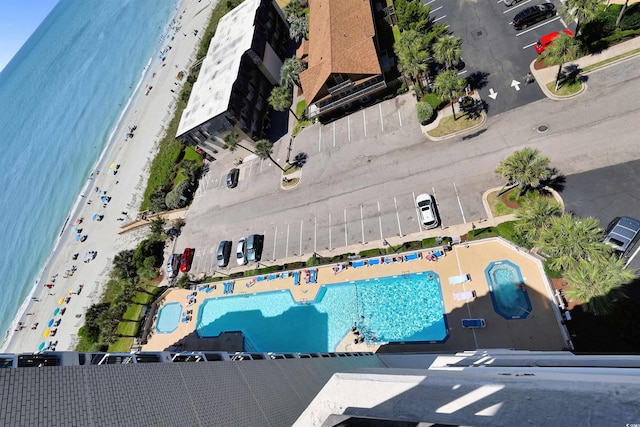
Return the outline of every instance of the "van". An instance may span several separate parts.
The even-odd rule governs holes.
[[[263,236],[257,234],[253,234],[248,236],[246,245],[247,259],[248,262],[256,261],[260,261],[262,252]]]
[[[225,267],[228,265],[232,246],[232,242],[224,240],[219,243],[217,254],[217,267]]]
[[[608,226],[605,232],[604,242],[610,245],[618,252],[620,256],[627,257],[631,254],[637,243],[640,236],[640,220],[625,216],[615,218]]]

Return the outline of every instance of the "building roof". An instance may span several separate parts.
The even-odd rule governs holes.
[[[231,95],[233,84],[237,78],[243,54],[251,48],[254,32],[256,13],[262,0],[246,0],[221,18],[204,60],[197,80],[194,84],[186,107],[183,112],[177,132],[177,136],[181,135],[227,110]]]
[[[317,98],[322,97],[321,90],[332,73],[356,74],[368,76],[382,74],[374,42],[375,29],[369,0],[311,0],[310,7],[308,62],[308,69],[300,74],[301,84],[308,104],[315,102]]]

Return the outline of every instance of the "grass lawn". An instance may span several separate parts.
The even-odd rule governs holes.
[[[132,345],[133,345],[133,338],[129,337],[122,337],[117,340],[112,344],[108,348],[108,352],[113,353],[129,353]]]
[[[487,197],[487,201],[490,207],[493,216],[496,217],[511,214],[515,212],[515,210],[505,205],[501,199],[497,197],[498,191],[490,193]]]
[[[133,337],[137,335],[139,327],[140,326],[138,322],[126,322],[122,321],[124,322],[120,322],[116,330],[116,332],[124,337]]]
[[[146,305],[134,304],[133,304],[128,307],[123,316],[123,320],[127,320],[136,321],[140,319],[142,312],[142,311],[145,306]]]
[[[555,91],[555,87],[556,81],[551,82],[546,85],[550,92],[558,96],[567,96],[575,94],[579,92],[582,88],[582,83],[576,79],[570,82],[562,83],[558,90],[559,91]]]
[[[438,125],[435,129],[429,131],[428,134],[433,137],[443,137],[470,128],[479,124],[482,122],[482,117],[470,118],[466,115],[461,117],[459,115],[458,120],[454,120],[452,116],[447,116],[441,119]]]
[[[467,239],[468,241],[481,239],[491,237],[495,237],[499,235],[497,230],[493,227],[488,227],[484,228],[479,228],[472,230],[467,233]]]

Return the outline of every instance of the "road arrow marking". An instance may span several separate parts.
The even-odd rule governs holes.
[[[488,96],[495,100],[497,97],[498,93],[496,92],[494,92],[493,88],[490,88],[489,90],[490,94]]]
[[[514,80],[512,80],[511,87],[515,87],[516,91],[519,91],[520,89],[519,85],[522,84],[518,81]]]

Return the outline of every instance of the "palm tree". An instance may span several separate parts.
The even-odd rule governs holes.
[[[562,213],[562,206],[552,198],[537,196],[525,201],[515,215],[519,220],[514,227],[516,230],[526,236],[528,241],[535,242],[541,230],[547,227],[551,219]]]
[[[610,246],[602,242],[603,230],[599,225],[599,221],[594,218],[582,218],[566,213],[560,216],[552,217],[548,227],[541,229],[537,244],[540,251],[552,258],[549,264],[552,269],[559,271],[567,271],[574,267],[581,258],[595,263],[607,258],[612,250]]]
[[[299,76],[301,72],[305,70],[305,63],[300,59],[296,57],[288,58],[284,61],[280,71],[280,81],[281,85],[286,86],[293,86],[294,84],[298,87],[300,87],[300,83]]]
[[[458,37],[450,37],[446,34],[439,37],[437,41],[434,43],[432,48],[434,57],[437,62],[444,64],[447,70],[454,68],[459,63],[461,56],[461,46],[462,40]]]
[[[625,1],[620,11],[616,20],[615,27],[618,28],[619,28],[622,17],[628,6],[628,4],[629,0],[625,0]]]
[[[522,195],[527,188],[536,188],[540,185],[540,181],[549,179],[552,175],[553,171],[549,166],[549,159],[540,155],[540,150],[526,147],[521,150],[515,152],[500,163],[494,172],[498,177],[507,178],[507,184],[517,184],[519,188],[518,198]]]
[[[291,88],[287,86],[278,86],[273,88],[268,99],[269,104],[274,110],[282,112],[288,109],[294,116],[298,121],[299,119],[295,112],[290,108],[292,105],[292,95]]]
[[[562,16],[571,20],[577,20],[577,22],[575,34],[578,35],[582,24],[592,21],[599,13],[601,0],[566,0],[563,7],[559,11]],[[554,44],[558,41],[557,40],[554,40]]]
[[[290,22],[290,29],[289,27],[290,34],[290,38],[296,42],[300,42],[304,38],[306,38],[308,31],[308,21],[305,15],[301,15],[292,19]]]
[[[304,14],[304,8],[300,0],[291,0],[284,9],[285,15],[288,21],[291,22],[295,18]]]
[[[239,135],[236,131],[232,131],[223,138],[224,144],[224,148],[229,150],[229,151],[233,152],[239,147],[244,149],[254,154],[256,153],[254,151],[244,146],[239,144]]]
[[[266,139],[262,139],[257,141],[255,145],[255,154],[260,158],[264,160],[268,158],[278,167],[284,172],[285,171],[271,156],[273,152],[273,142]]]
[[[566,273],[565,277],[571,285],[565,292],[566,296],[575,301],[582,302],[584,311],[597,315],[605,315],[610,313],[616,300],[626,297],[621,285],[629,283],[638,277],[635,272],[624,268],[624,259],[612,254],[608,257],[598,262],[591,262],[585,259],[579,259],[575,267]]]
[[[427,70],[428,50],[424,42],[424,36],[413,30],[400,32],[399,41],[394,45],[395,52],[398,58],[398,70],[406,77],[414,81],[414,83],[418,81],[420,75]]]
[[[455,113],[455,107],[454,109],[455,100],[463,91],[465,87],[465,81],[458,76],[456,70],[448,70],[437,74],[434,85],[434,90],[440,95],[449,99],[451,106],[454,120],[457,120]]]
[[[557,91],[560,84],[560,80],[564,63],[574,60],[578,55],[578,46],[573,38],[563,32],[561,32],[551,45],[544,51],[541,57],[546,61],[553,63],[559,63],[558,74],[557,72],[555,90]]]

